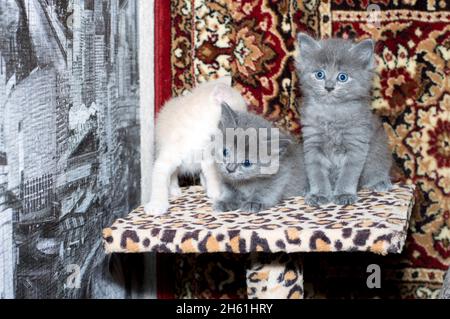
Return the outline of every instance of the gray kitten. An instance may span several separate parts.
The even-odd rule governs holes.
[[[450,267],[447,271],[442,288],[440,294],[439,298],[442,299],[450,299]]]
[[[272,207],[279,203],[281,199],[296,196],[305,196],[307,181],[304,171],[302,145],[296,143],[289,137],[281,133],[277,136],[271,134],[270,130],[272,126],[270,122],[258,116],[247,112],[233,111],[227,104],[222,104],[222,118],[219,127],[225,140],[227,128],[234,129],[264,129],[268,136],[259,135],[246,137],[244,147],[238,147],[237,138],[228,144],[224,141],[219,144],[216,151],[221,158],[216,164],[223,183],[221,198],[214,203],[214,210],[221,211],[240,210],[250,212],[258,212]],[[264,148],[264,154],[269,154],[268,158],[272,164],[278,159],[278,167],[269,173],[263,169],[268,168],[269,162],[260,157],[263,150],[261,146],[267,147],[267,152]],[[255,145],[259,155],[255,161],[249,158],[251,144]],[[270,152],[275,138],[279,138],[278,149],[274,143],[274,150]],[[217,149],[223,145],[223,149]]]
[[[348,40],[332,39],[317,41],[305,34],[299,33],[298,38],[300,49],[297,65],[304,101],[301,113],[304,144],[305,162],[310,189],[305,201],[312,206],[318,206],[332,201],[340,205],[352,204],[358,200],[357,189],[364,188],[377,191],[387,191],[392,187],[389,175],[392,158],[388,147],[387,138],[381,122],[370,110],[370,96],[374,64],[374,44],[372,40],[365,40],[359,43],[354,43]]]

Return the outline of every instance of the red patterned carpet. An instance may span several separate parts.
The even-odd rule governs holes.
[[[436,297],[446,269],[450,263],[450,2],[437,0],[384,0],[364,1],[342,0],[326,1],[198,0],[157,1],[157,37],[156,42],[158,54],[156,80],[158,84],[157,103],[160,104],[171,95],[177,95],[199,83],[216,76],[231,73],[237,86],[255,111],[296,135],[300,136],[301,120],[296,109],[301,106],[301,94],[294,71],[295,39],[297,32],[304,31],[319,37],[333,36],[360,39],[370,37],[377,40],[377,76],[374,82],[373,108],[384,120],[394,158],[407,180],[418,185],[419,191],[406,248],[402,255],[383,258],[368,256],[332,256],[316,255],[308,256],[306,262],[311,265],[311,276],[305,279],[311,286],[309,297],[346,297],[369,296],[419,298]],[[160,296],[191,297],[245,297],[243,274],[238,271],[239,257],[229,260],[219,256],[209,257],[205,256],[193,262],[195,258],[177,258],[176,284],[166,278],[160,281]],[[360,285],[366,264],[374,261],[382,265],[385,281],[382,290],[370,291]],[[381,11],[370,14],[374,8]],[[159,264],[167,266],[163,259]]]

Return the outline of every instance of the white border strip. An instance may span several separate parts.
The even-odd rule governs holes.
[[[142,203],[146,202],[150,199],[151,189],[151,168],[153,163],[154,123],[154,99],[155,95],[154,80],[154,0],[139,0],[139,54],[140,76],[140,113],[141,135],[141,174],[142,178],[141,183],[142,194],[141,199]]]
[[[140,109],[141,149],[141,202],[145,203],[150,200],[151,188],[151,181],[154,151],[154,111],[155,107],[154,102],[155,93],[154,80],[154,25],[155,21],[154,14],[154,0],[138,0],[139,38],[140,94]],[[137,297],[147,299],[156,298],[156,259],[155,255],[146,254],[145,263],[146,272],[144,276],[145,283],[143,283],[145,293]]]

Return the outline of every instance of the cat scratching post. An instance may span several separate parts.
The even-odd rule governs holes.
[[[257,213],[234,212],[218,213],[212,210],[212,204],[204,194],[201,187],[191,187],[183,190],[182,196],[171,202],[170,212],[166,215],[157,217],[145,215],[141,206],[125,218],[117,220],[111,227],[104,229],[103,234],[104,247],[107,253],[139,253],[150,252],[180,254],[198,253],[202,254],[223,252],[241,254],[250,253],[247,268],[247,288],[249,298],[304,298],[301,253],[316,252],[362,251],[385,255],[389,253],[400,253],[405,243],[409,219],[413,203],[413,186],[401,185],[397,184],[389,193],[378,193],[363,191],[359,193],[360,200],[356,204],[346,207],[329,204],[318,209],[307,206],[301,197],[289,199],[270,210]]]

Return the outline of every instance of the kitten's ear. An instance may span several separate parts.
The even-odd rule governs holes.
[[[287,150],[292,143],[293,145],[293,140],[289,137],[283,134],[284,135],[281,135],[279,139],[279,143],[280,155],[284,154]]]
[[[278,147],[279,151],[278,153],[279,155],[283,155],[288,149],[290,146],[290,145],[294,143],[293,139],[291,137],[280,130],[271,138],[277,138],[278,135]]]
[[[361,61],[365,66],[366,64],[368,69],[372,69],[375,65],[374,54],[375,42],[371,39],[366,39],[354,45],[351,50]]]
[[[310,54],[315,51],[315,50],[320,49],[320,45],[318,41],[317,41],[306,33],[300,33],[296,36],[299,44],[300,54],[301,57],[304,57]]]
[[[227,103],[223,102],[221,104],[222,111],[221,114],[221,119],[220,124],[223,128],[225,126],[230,128],[230,124],[232,127],[236,127],[237,123],[237,115],[231,108]]]

